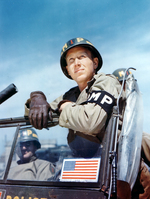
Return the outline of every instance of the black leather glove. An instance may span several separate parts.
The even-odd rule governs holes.
[[[46,100],[46,97],[43,92],[39,91],[38,91],[30,93],[30,97],[31,101],[29,107],[30,109],[29,114],[29,118],[31,125],[37,129],[39,129],[46,128],[48,123],[48,119],[52,120],[51,112],[50,107],[50,106]]]

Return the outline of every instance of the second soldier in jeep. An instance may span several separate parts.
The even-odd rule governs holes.
[[[47,161],[43,160],[37,158],[35,153],[40,147],[41,149],[41,145],[39,141],[38,136],[36,132],[33,128],[26,128],[28,129],[24,129],[20,130],[18,139],[17,143],[17,147],[16,151],[19,158],[20,158],[17,162],[18,165],[11,168],[9,172],[8,179],[19,180],[37,180],[41,181],[53,179],[54,174],[55,172],[55,168],[53,164]]]

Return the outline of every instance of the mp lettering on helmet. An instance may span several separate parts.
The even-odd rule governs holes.
[[[118,73],[120,77],[123,77],[124,75],[124,71],[119,71]]]
[[[38,138],[38,136],[34,133],[33,132],[32,136]]]
[[[120,77],[124,77],[125,73],[125,71],[121,70],[123,71],[119,71],[118,73]],[[129,76],[127,75],[132,74],[131,71],[126,71],[126,75]]]
[[[31,130],[27,130],[28,135],[31,135],[32,133],[32,131]]]
[[[93,46],[93,44],[91,42],[87,41],[85,42]]]
[[[67,43],[66,42],[64,46],[63,46],[61,54],[64,54],[62,53],[66,50],[64,49],[67,49],[68,45],[67,47]]]
[[[111,112],[112,108],[115,104],[115,98],[109,93],[105,91],[93,91],[90,95],[86,103],[93,103],[97,104],[103,108],[108,114]]]
[[[77,42],[83,41],[85,39],[81,38],[77,38]]]
[[[22,133],[23,136],[26,136],[27,134],[26,130],[25,132],[24,130]]]

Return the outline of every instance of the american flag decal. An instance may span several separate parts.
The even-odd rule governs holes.
[[[79,158],[77,159],[64,159],[63,161],[63,165],[61,173],[60,181],[64,181],[79,182],[96,182],[98,181],[98,177],[100,164],[100,158],[96,158],[88,159]]]

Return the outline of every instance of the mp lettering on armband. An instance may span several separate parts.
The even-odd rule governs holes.
[[[107,113],[111,113],[110,112],[112,108],[115,104],[115,98],[109,93],[105,91],[92,91],[92,92],[89,97],[87,101],[87,103],[93,103],[97,104],[103,108]]]

